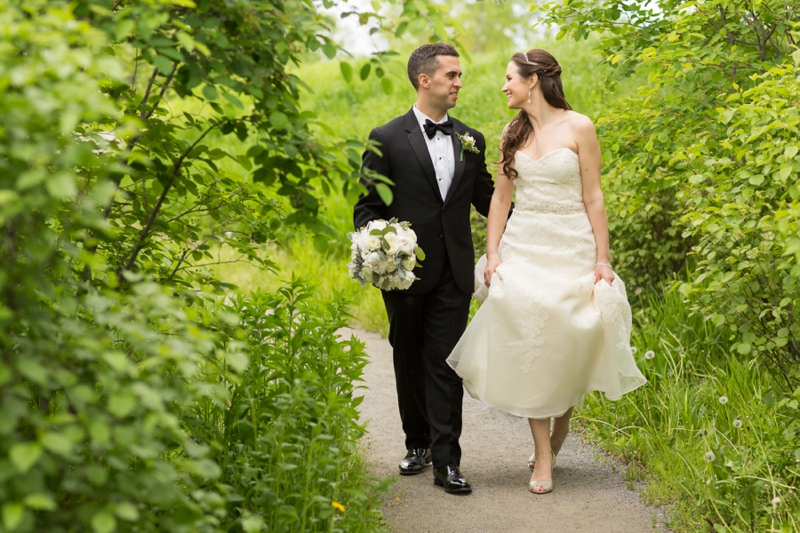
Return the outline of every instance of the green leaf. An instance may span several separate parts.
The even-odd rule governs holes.
[[[70,455],[75,444],[63,433],[49,432],[43,435],[40,440],[45,449],[52,452],[65,457]]]
[[[352,82],[353,70],[350,64],[343,61],[339,63],[339,64],[342,75],[346,82],[348,83]]]
[[[51,511],[55,510],[57,506],[54,500],[50,495],[43,493],[34,493],[26,496],[23,502],[26,507],[34,510]]]
[[[94,533],[110,533],[116,529],[117,523],[116,518],[111,514],[105,511],[101,511],[92,517],[91,523]]]
[[[116,417],[121,418],[128,416],[135,408],[137,404],[136,396],[128,392],[115,393],[109,400],[108,407],[109,412]]]
[[[211,85],[205,85],[202,90],[203,96],[208,100],[216,100],[218,96],[218,92],[215,86]]]
[[[418,247],[416,247],[414,251],[415,254],[420,261],[425,260],[425,254],[422,248]]]
[[[376,190],[383,201],[387,206],[392,204],[393,199],[393,194],[390,188],[386,184],[380,183],[375,184]]]
[[[157,54],[152,57],[153,63],[161,74],[165,75],[169,75],[172,70],[174,65],[173,61],[162,55]]]
[[[289,119],[285,113],[275,111],[270,116],[270,121],[272,125],[276,130],[280,130],[287,129],[289,125]]]
[[[260,532],[264,530],[265,524],[262,519],[258,516],[254,515],[249,515],[241,519],[241,526],[245,533],[256,533]]]
[[[227,91],[223,91],[222,94],[223,97],[236,107],[240,109],[244,109],[244,106],[240,100],[240,99],[233,95],[228,93]]]
[[[322,46],[323,53],[327,56],[326,57],[329,59],[333,59],[336,54],[336,46],[334,45],[329,41]]]
[[[426,30],[428,26],[428,22],[425,18],[419,17],[409,23],[408,27],[408,31],[413,35],[417,35]]]
[[[46,186],[48,193],[55,198],[62,199],[71,199],[77,197],[77,189],[74,175],[66,171],[62,171],[54,174],[47,179]]]
[[[360,76],[361,80],[366,80],[370,73],[371,69],[371,64],[369,63],[365,63],[360,70]]]
[[[384,76],[381,81],[382,88],[385,94],[390,95],[392,94],[393,90],[393,85],[392,81],[388,78]]]
[[[400,37],[404,34],[408,27],[408,22],[406,21],[402,21],[398,26],[395,32],[395,37],[399,38]]]
[[[140,514],[137,508],[132,504],[128,502],[123,502],[115,505],[114,511],[117,517],[121,518],[120,519],[132,522],[139,520]]]
[[[42,454],[42,447],[37,443],[26,443],[24,444],[16,444],[12,446],[9,452],[9,459],[19,473],[25,473],[33,466]]]
[[[3,523],[6,530],[12,532],[19,526],[23,519],[26,511],[22,505],[15,503],[7,503],[2,506]]]

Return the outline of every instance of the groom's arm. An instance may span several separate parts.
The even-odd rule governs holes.
[[[478,212],[485,217],[488,216],[491,200],[494,190],[494,185],[492,176],[487,169],[485,159],[486,145],[484,135],[474,129],[476,142],[479,152],[479,156],[476,165],[477,169],[473,190],[472,203]]]
[[[362,159],[362,172],[361,183],[366,187],[367,191],[358,201],[354,208],[354,225],[356,229],[366,225],[370,221],[378,219],[387,219],[386,212],[387,205],[383,201],[377,191],[374,183],[367,179],[364,174],[364,170],[368,169],[391,179],[391,171],[386,144],[380,131],[377,127],[370,132],[369,139],[375,143],[380,155],[369,149],[364,152]]]

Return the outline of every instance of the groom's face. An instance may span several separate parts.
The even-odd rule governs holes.
[[[429,80],[429,103],[440,109],[445,110],[455,107],[458,97],[458,93],[462,86],[461,80],[462,72],[460,67],[460,63],[457,57],[444,55],[446,56],[437,56],[438,63],[439,65],[433,76]]]

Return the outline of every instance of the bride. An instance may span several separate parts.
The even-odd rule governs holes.
[[[483,275],[489,294],[448,359],[470,394],[491,407],[528,419],[536,450],[528,463],[533,472],[528,488],[539,495],[553,490],[552,472],[557,455],[567,435],[571,413],[588,391],[601,391],[612,401],[647,382],[636,366],[630,345],[631,313],[622,280],[614,273],[610,259],[608,227],[600,181],[601,154],[594,127],[588,117],[572,111],[564,96],[557,59],[542,49],[513,55],[507,69],[504,88],[509,108],[521,110],[503,131],[501,166],[488,218],[486,263]],[[506,219],[516,186],[516,206],[510,219]]]

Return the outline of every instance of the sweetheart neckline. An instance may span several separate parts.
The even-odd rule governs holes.
[[[549,152],[537,159],[532,158],[520,150],[517,151],[518,154],[522,154],[524,156],[530,161],[535,163],[539,162],[543,159],[556,152],[564,150],[567,150],[576,156],[579,155],[568,147],[561,147]]]

